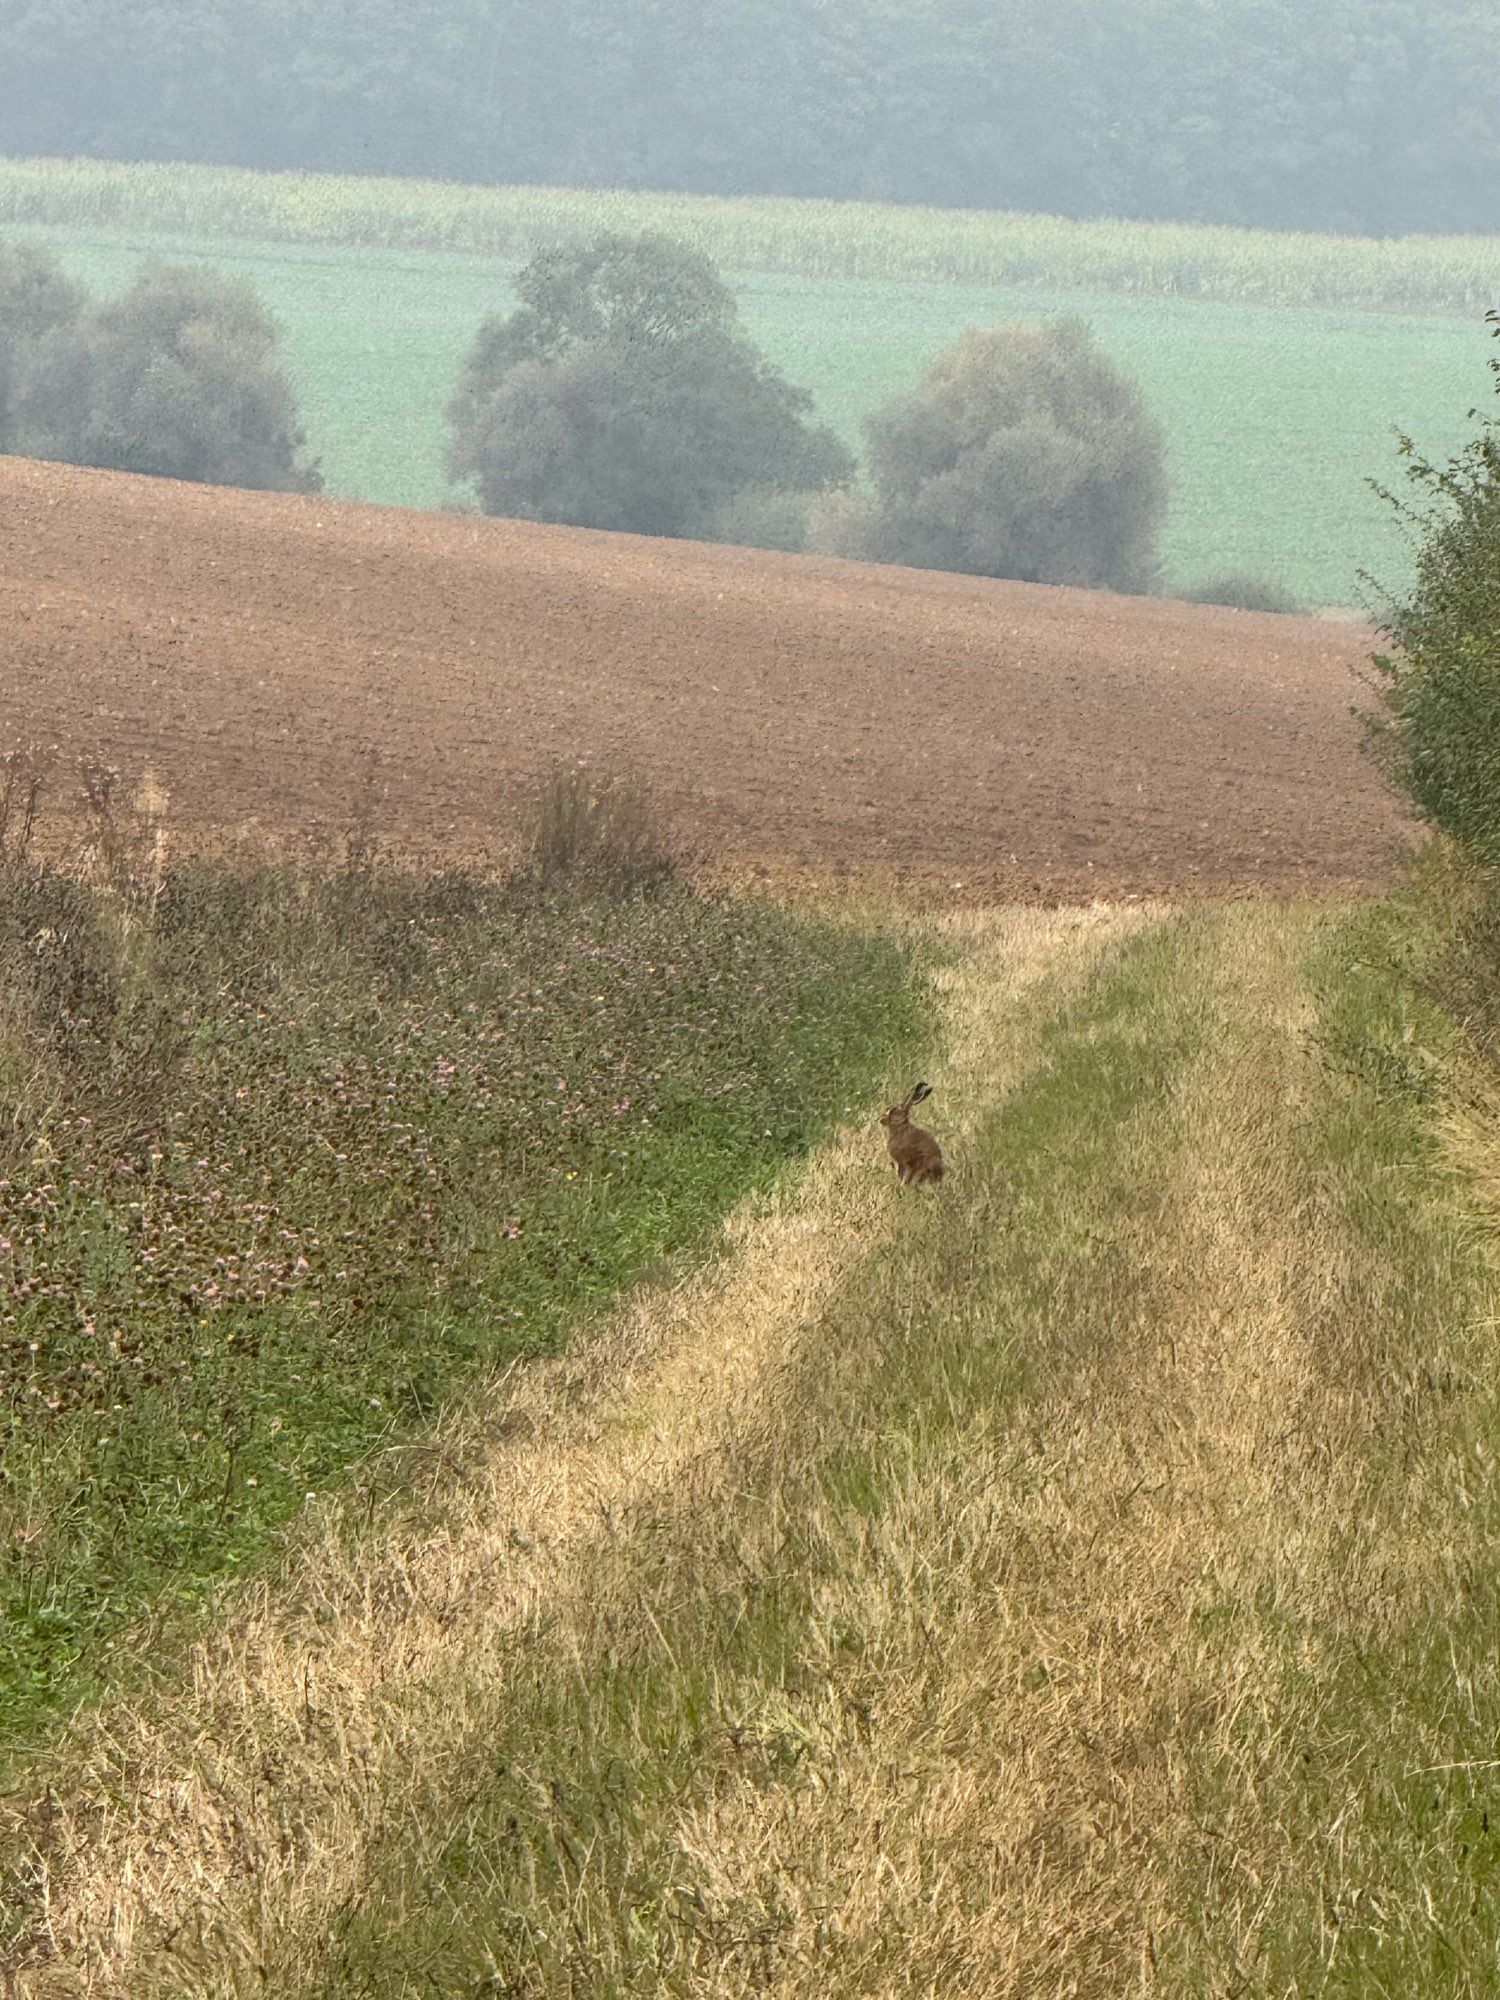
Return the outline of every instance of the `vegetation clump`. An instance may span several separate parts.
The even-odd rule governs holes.
[[[31,245],[12,247],[0,244],[0,452],[17,451],[21,419],[29,394],[31,377],[49,340],[77,323],[85,306],[85,293],[67,278],[58,262],[50,254]]]
[[[1488,417],[1465,449],[1445,463],[1426,460],[1408,438],[1401,441],[1416,499],[1387,495],[1417,540],[1416,581],[1410,593],[1387,611],[1386,630],[1392,649],[1377,658],[1386,713],[1379,737],[1393,768],[1423,816],[1487,865],[1500,864],[1500,421]],[[1492,329],[1500,337],[1500,314],[1490,315]],[[1490,363],[1500,387],[1500,359]]]
[[[562,886],[625,895],[662,888],[679,874],[681,853],[648,783],[635,775],[581,765],[560,765],[543,775],[526,796],[518,830],[519,861],[527,879],[547,888]]]
[[[1304,613],[1306,607],[1286,588],[1271,578],[1250,572],[1229,572],[1208,578],[1183,590],[1180,594],[1186,601],[1243,610],[1288,615]]]
[[[361,850],[343,867],[164,864],[162,842],[112,809],[109,773],[91,773],[89,866],[65,871],[33,858],[34,775],[14,759],[0,768],[0,1066],[9,1102],[0,1140],[0,1741],[11,1746],[108,1672],[111,1641],[136,1614],[191,1608],[318,1490],[408,1434],[481,1368],[558,1347],[572,1326],[655,1258],[691,1247],[723,1211],[874,1090],[896,1046],[920,1039],[925,1021],[914,964],[895,942],[768,904],[706,897],[655,868],[653,894],[639,894],[654,820],[636,786],[555,784],[533,831],[554,826],[558,801],[603,800],[572,844],[536,842],[543,880],[402,872]]]
[[[663,237],[604,234],[581,246],[550,250],[533,259],[516,280],[521,303],[511,315],[485,322],[450,407],[452,476],[472,484],[490,514],[665,536],[711,536],[723,509],[744,493],[815,492],[850,478],[853,462],[831,431],[808,424],[812,398],[786,381],[741,332],[734,298],[706,256]]]
[[[1113,365],[1081,322],[1066,320],[1043,326],[1008,324],[968,332],[933,367],[918,389],[870,416],[865,425],[868,495],[836,495],[815,513],[813,535],[829,553],[1034,582],[1145,591],[1159,574],[1157,543],[1167,493],[1164,437],[1136,385]]]
[[[149,262],[120,296],[92,301],[43,251],[0,248],[0,444],[18,455],[214,484],[305,492],[320,490],[321,474],[306,457],[291,387],[277,360],[278,328],[249,286],[203,270]]]

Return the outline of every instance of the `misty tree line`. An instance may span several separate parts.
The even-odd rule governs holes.
[[[45,250],[0,246],[0,452],[95,467],[262,489],[314,492],[322,485],[317,467],[307,459],[292,390],[278,362],[279,327],[249,286],[200,269],[149,263],[118,298],[92,298]]]
[[[1157,578],[1156,542],[1165,499],[1164,441],[1136,385],[1114,367],[1080,322],[970,330],[915,389],[867,418],[865,479],[835,433],[813,421],[811,396],[783,376],[742,330],[735,298],[703,253],[662,236],[609,234],[540,252],[518,276],[515,310],[483,322],[449,406],[450,472],[494,515],[612,530],[802,549],[1038,581],[1148,590]],[[320,486],[277,355],[278,329],[249,286],[211,271],[148,263],[118,298],[92,299],[46,250],[0,246],[0,452],[219,484],[313,492]]]
[[[980,0],[548,0],[117,0],[0,0],[0,142],[10,154],[69,154],[513,182],[775,193],[1378,232],[1494,229],[1500,209],[1500,61],[1492,0]]]

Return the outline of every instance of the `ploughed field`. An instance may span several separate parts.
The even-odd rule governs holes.
[[[414,856],[472,858],[500,845],[520,787],[558,757],[631,765],[645,772],[706,856],[826,883],[847,875],[913,878],[976,894],[1041,897],[1365,887],[1386,880],[1407,827],[1361,747],[1354,706],[1370,637],[1361,627],[748,551],[195,487],[0,459],[0,690],[8,748],[24,743],[105,761],[167,795],[167,822],[195,845],[299,845],[359,828]]]

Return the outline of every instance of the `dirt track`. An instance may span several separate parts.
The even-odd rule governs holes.
[[[43,742],[153,776],[170,797],[169,821],[194,842],[339,835],[374,788],[378,830],[407,850],[472,852],[495,846],[519,782],[560,754],[645,768],[699,840],[729,860],[826,876],[888,871],[985,893],[1049,897],[1368,886],[1386,878],[1405,825],[1361,751],[1351,708],[1369,635],[1354,627],[749,552],[200,488],[0,460],[0,747]]]

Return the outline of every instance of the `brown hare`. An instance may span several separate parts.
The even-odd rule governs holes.
[[[934,1184],[943,1180],[944,1164],[939,1145],[932,1133],[910,1122],[911,1108],[932,1094],[930,1084],[923,1082],[916,1085],[902,1105],[892,1107],[884,1113],[881,1122],[887,1133],[889,1151],[900,1181],[906,1185]]]

